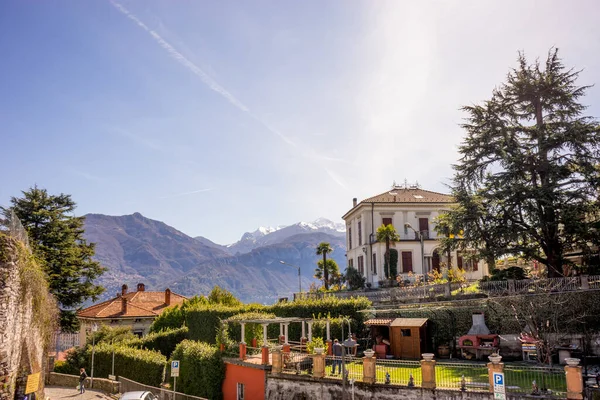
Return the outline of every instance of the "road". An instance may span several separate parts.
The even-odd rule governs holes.
[[[46,386],[44,391],[47,398],[54,400],[62,400],[60,399],[69,400],[114,400],[102,392],[94,390],[86,390],[84,394],[80,394],[78,390],[74,388],[62,387],[50,387]]]

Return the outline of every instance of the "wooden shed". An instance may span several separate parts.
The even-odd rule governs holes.
[[[382,336],[385,341],[389,341],[389,346],[386,353],[396,358],[409,359],[420,359],[422,353],[427,352],[426,344],[427,342],[426,331],[428,319],[424,318],[400,318],[390,319],[378,318],[365,321],[365,325],[371,327],[371,333],[374,337],[378,336]],[[378,357],[382,356],[381,349],[376,348]]]

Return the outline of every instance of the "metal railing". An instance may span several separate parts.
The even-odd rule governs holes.
[[[349,380],[351,379],[355,381],[363,381],[363,359],[347,355],[345,356],[343,365],[346,372],[347,378]],[[338,356],[326,356],[326,361],[325,376],[333,378],[342,378],[342,357]],[[335,374],[333,373],[335,366]]]
[[[162,388],[159,388],[139,383],[123,377],[119,376],[118,379],[119,383],[119,390],[121,394],[126,392],[137,391],[148,391],[152,393],[157,396],[161,400],[208,400],[208,399],[201,397],[184,394],[185,393],[176,392]]]
[[[558,368],[538,366],[539,367],[511,365],[509,364],[504,366],[505,379],[507,392],[523,393],[530,394],[534,393],[537,388],[537,394],[545,394],[566,395],[566,378],[564,368]]]
[[[478,285],[480,291],[488,293],[501,294],[508,293],[509,291],[508,281],[480,281]]]
[[[312,374],[312,370],[313,362],[311,357],[305,353],[292,351],[290,352],[282,352],[282,359],[283,362],[282,367],[282,371],[286,373],[294,373],[300,375],[307,375]]]
[[[487,364],[481,363],[453,363],[445,362],[436,364],[436,386],[442,388],[467,391],[489,391],[489,381]]]
[[[377,360],[376,365],[376,382],[381,383],[386,383],[398,385],[420,387],[422,383],[422,379],[421,366],[419,361],[401,360]]]
[[[600,289],[600,275],[592,275],[588,276],[588,284],[590,289]]]

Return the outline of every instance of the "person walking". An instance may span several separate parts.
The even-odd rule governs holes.
[[[338,367],[338,369],[341,374],[342,372],[342,362],[341,358],[343,354],[343,346],[339,343],[338,339],[335,339],[334,342],[332,350],[334,358],[333,362],[332,375],[336,375],[336,364]]]
[[[80,368],[80,375],[79,380],[80,384],[79,386],[80,390],[80,394],[86,393],[85,392],[85,379],[88,377],[86,373],[84,368]]]

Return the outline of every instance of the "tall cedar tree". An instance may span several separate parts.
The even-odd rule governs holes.
[[[317,247],[316,250],[316,254],[318,255],[322,255],[323,259],[322,261],[323,265],[327,265],[327,254],[333,252],[333,249],[329,243],[325,242],[321,242]],[[328,290],[329,288],[329,284],[330,280],[329,277],[328,268],[325,268],[323,272],[324,272],[324,280],[323,278],[325,289]]]
[[[76,206],[70,195],[49,195],[47,191],[36,186],[24,192],[22,198],[11,197],[12,208],[3,210],[6,212],[12,209],[27,231],[34,254],[41,262],[47,275],[50,291],[56,298],[61,309],[61,329],[66,332],[76,331],[78,326],[74,310],[89,298],[95,301],[105,289],[93,283],[105,270],[100,264],[92,260],[95,244],[87,243],[83,236],[84,217],[77,217],[70,215],[74,210]]]
[[[478,209],[474,219],[463,218],[465,237],[475,247],[487,247],[487,255],[518,254],[545,264],[550,277],[563,276],[568,270],[565,255],[573,251],[591,252],[590,243],[598,243],[600,218],[598,198],[600,141],[598,123],[590,117],[581,116],[586,107],[578,101],[589,86],[578,87],[575,83],[580,71],[565,68],[559,58],[557,49],[551,49],[543,68],[538,61],[530,65],[521,52],[518,59],[519,66],[508,73],[506,82],[494,90],[491,99],[482,104],[462,107],[469,115],[463,126],[468,135],[460,147],[461,158],[455,168],[453,191],[461,208],[468,210]]]

